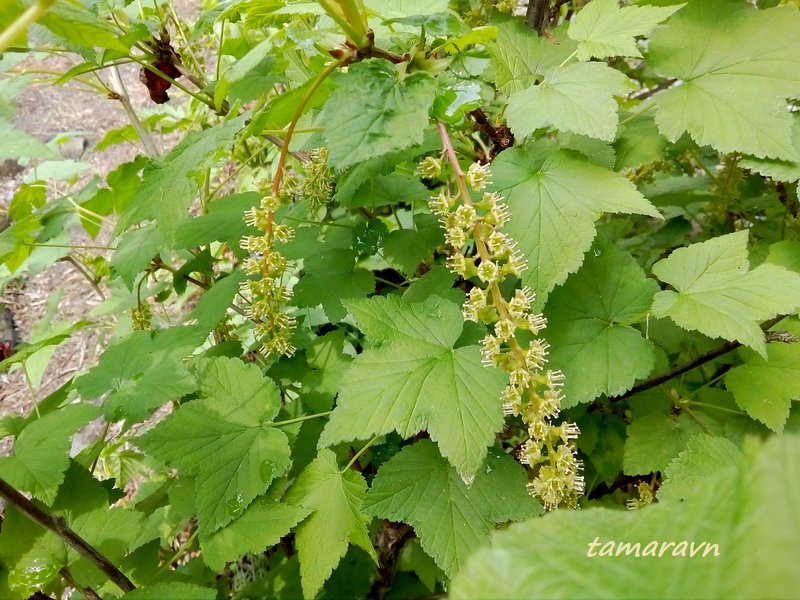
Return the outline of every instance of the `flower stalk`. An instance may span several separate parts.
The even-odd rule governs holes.
[[[446,157],[454,173],[457,195],[444,191],[430,199],[429,207],[437,215],[445,231],[445,239],[452,252],[448,259],[450,269],[464,279],[476,282],[462,308],[463,318],[485,324],[489,331],[480,343],[483,365],[501,368],[508,374],[509,382],[503,393],[503,410],[506,415],[520,417],[526,428],[528,438],[518,452],[518,460],[531,469],[528,491],[539,499],[547,510],[562,506],[575,507],[584,490],[582,465],[577,458],[574,442],[580,432],[574,423],[554,423],[561,409],[564,374],[547,368],[548,343],[537,335],[547,325],[544,316],[533,312],[534,293],[528,286],[515,290],[513,297],[506,299],[499,286],[507,276],[520,277],[527,267],[527,261],[511,238],[501,230],[511,217],[503,197],[498,193],[485,191],[490,179],[489,166],[473,163],[465,173],[461,168],[445,126],[440,122],[438,126]],[[421,168],[431,174],[441,168],[427,158]]]

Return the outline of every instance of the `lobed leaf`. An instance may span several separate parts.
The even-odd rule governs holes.
[[[452,576],[460,570],[469,555],[488,539],[488,534],[496,524],[520,520],[537,514],[540,510],[538,503],[525,490],[527,477],[523,469],[510,457],[498,451],[491,451],[484,468],[477,472],[473,481],[465,483],[457,471],[441,457],[435,445],[426,439],[405,448],[381,467],[366,498],[363,510],[367,514],[396,521],[406,522],[413,526],[424,550],[434,558],[437,564],[448,576]]]
[[[725,386],[733,395],[737,405],[753,418],[765,424],[772,430],[780,433],[789,417],[792,400],[800,400],[800,348],[797,342],[793,343],[772,342],[766,346],[766,357],[748,349],[743,349],[739,352],[745,363],[731,369],[725,376]],[[800,336],[800,323],[795,319],[780,322],[776,329],[785,330],[795,336]]]
[[[350,66],[348,72],[338,79],[339,86],[330,96],[323,109],[324,135],[328,142],[330,166],[335,169],[342,169],[374,157],[421,143],[428,123],[428,113],[433,103],[436,88],[434,80],[425,72],[417,72],[401,78],[395,66],[383,60],[372,59]]]
[[[339,471],[334,452],[324,448],[301,474],[283,500],[292,505],[305,507],[313,513],[297,529],[295,538],[299,556],[302,587],[306,597],[314,597],[347,551],[349,543],[353,543],[368,553],[373,559],[377,560],[367,529],[368,518],[363,513],[361,508],[367,487],[362,475],[350,469]]]
[[[698,481],[684,501],[659,504],[632,512],[593,507],[580,511],[559,511],[512,526],[494,537],[491,545],[474,553],[454,581],[449,594],[453,599],[604,598],[745,598],[782,597],[800,585],[800,573],[796,567],[796,542],[800,537],[800,506],[795,500],[800,492],[800,438],[787,435],[770,439],[758,449],[749,451],[745,460],[733,462]]]
[[[800,303],[800,275],[773,264],[766,263],[748,271],[747,248],[748,232],[744,230],[678,249],[669,256],[653,265],[653,273],[661,280],[673,286],[678,291],[660,291],[654,297],[652,312],[655,317],[668,316],[684,329],[699,331],[708,336],[738,341],[766,357],[766,344],[759,323],[778,314],[792,312]]]
[[[401,300],[393,300],[394,306],[376,301],[376,310],[389,309],[381,316],[397,324],[399,334],[378,349],[367,350],[356,358],[345,376],[336,406],[320,438],[319,446],[323,447],[354,439],[364,439],[395,431],[406,439],[425,429],[437,443],[441,452],[464,478],[469,478],[480,469],[488,448],[503,423],[500,396],[506,377],[500,370],[483,367],[477,345],[452,349],[462,326],[453,313],[453,304],[436,297],[421,305],[409,305]],[[439,323],[429,331],[421,330],[421,322],[439,315]],[[375,381],[381,381],[381,386],[376,388]]]
[[[579,267],[596,234],[594,223],[603,212],[636,213],[659,217],[659,213],[636,189],[632,183],[620,175],[592,164],[589,160],[573,152],[553,149],[545,144],[541,143],[524,150],[511,149],[504,152],[494,161],[492,170],[494,179],[491,189],[505,196],[513,217],[506,226],[506,231],[519,245],[521,251],[528,260],[528,269],[522,276],[523,283],[536,291],[539,303],[543,303],[551,290]]]
[[[209,360],[199,372],[200,390],[207,398],[186,403],[151,430],[137,439],[137,445],[155,457],[193,477],[196,484],[200,536],[213,532],[240,516],[250,503],[267,488],[274,478],[282,476],[290,466],[290,447],[286,434],[274,427],[271,421],[280,409],[280,393],[271,380],[264,378],[257,366],[244,364],[238,359],[219,357]]]
[[[510,127],[517,138],[527,137],[539,128],[551,126],[561,131],[569,131],[611,142],[615,139],[618,123],[618,106],[614,96],[623,94],[636,88],[625,74],[600,62],[574,63],[549,69],[543,73],[543,81],[517,92],[509,97],[506,116]]]
[[[570,37],[578,42],[578,57],[582,62],[594,57],[599,59],[615,56],[641,57],[635,38],[648,34],[661,22],[686,5],[660,7],[654,6],[629,6],[621,7],[616,0],[594,0],[583,8],[569,25],[568,33]]]
[[[658,286],[655,281],[648,279],[633,257],[618,250],[610,244],[600,244],[594,252],[590,251],[581,269],[551,294],[545,313],[548,320],[548,327],[544,333],[551,345],[549,364],[551,368],[562,370],[566,377],[564,388],[564,407],[590,401],[602,394],[617,395],[629,390],[637,379],[647,376],[654,366],[654,351],[652,342],[643,338],[640,332],[629,326],[646,315]]]
[[[797,95],[800,90],[800,38],[796,34],[800,26],[800,11],[795,7],[786,6],[759,10],[747,3],[734,0],[706,0],[692,2],[674,16],[666,27],[655,32],[650,41],[650,65],[659,75],[680,79],[680,85],[659,93],[653,98],[658,109],[655,118],[661,132],[672,142],[687,131],[699,145],[710,145],[721,152],[744,152],[760,158],[767,157],[795,161],[799,158],[792,144],[792,117],[786,107],[786,99]]]

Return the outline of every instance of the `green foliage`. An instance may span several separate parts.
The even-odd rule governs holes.
[[[800,41],[792,33],[800,24],[798,9],[789,6],[760,10],[738,0],[710,0],[706,2],[691,2],[672,19],[670,25],[653,34],[650,57],[652,66],[659,75],[681,79],[683,84],[658,94],[654,99],[657,106],[656,121],[662,133],[670,140],[675,140],[686,130],[699,145],[710,145],[721,152],[739,151],[757,156],[793,160],[798,156],[791,142],[792,117],[785,107],[785,98],[795,95],[800,78]]]
[[[433,102],[436,87],[433,79],[425,73],[411,74],[401,79],[395,67],[381,60],[370,60],[355,65],[339,79],[339,87],[333,92],[323,111],[324,131],[330,152],[330,164],[332,168],[339,169],[351,166],[367,159],[420,143],[425,129],[428,124],[428,112]],[[353,97],[358,97],[360,102],[352,102]]]
[[[546,314],[548,321],[548,340],[551,344],[551,364],[566,373],[565,392],[569,405],[591,401],[602,394],[617,395],[630,389],[635,381],[650,374],[654,365],[653,344],[647,340],[632,326],[647,314],[657,289],[656,283],[648,279],[632,257],[605,243],[589,254],[580,270],[551,295]]]
[[[394,431],[409,438],[424,428],[439,446],[441,452],[464,478],[471,478],[482,465],[487,449],[501,425],[501,412],[498,398],[503,380],[495,370],[482,368],[478,348],[474,346],[452,348],[462,331],[461,317],[455,305],[437,298],[415,305],[408,305],[401,300],[376,298],[365,302],[366,310],[353,309],[368,338],[375,342],[383,342],[380,347],[368,350],[357,357],[342,384],[337,405],[319,441],[325,446],[352,439],[364,439]],[[375,389],[375,378],[381,379],[381,389]]]
[[[764,264],[748,271],[747,246],[748,232],[741,231],[677,250],[667,258],[653,265],[653,272],[660,280],[673,286],[678,292],[669,290],[658,292],[653,301],[653,315],[657,317],[670,316],[680,327],[699,331],[711,337],[720,337],[741,342],[765,356],[766,344],[758,323],[781,313],[793,312],[800,304],[800,276],[776,265]]]
[[[0,320],[0,382],[37,401],[24,416],[0,408],[0,479],[24,495],[6,497],[0,541],[0,598],[64,597],[69,586],[105,598],[365,598],[782,597],[799,586],[796,564],[800,378],[800,121],[800,10],[795,0],[568,0],[535,28],[510,13],[512,2],[488,0],[207,1],[195,23],[167,3],[28,1],[0,6],[0,28],[15,34],[0,61],[0,158],[3,170],[28,169],[0,216],[0,290],[26,290],[25,281],[65,260],[104,298],[67,322],[59,312],[60,292],[49,297],[44,316],[18,345]],[[80,161],[59,159],[59,137],[47,143],[23,130],[14,117],[16,99],[28,85],[45,82],[82,90],[87,107],[121,96],[111,68],[153,66],[173,78],[167,103],[125,106],[129,124],[95,136],[91,120],[83,126],[94,143]],[[100,348],[53,393],[51,359],[80,333]],[[124,142],[141,153],[101,178],[84,177],[96,156]],[[610,543],[682,542],[657,557],[609,554]],[[134,590],[68,542],[67,526],[130,580]],[[52,53],[71,63],[63,74],[36,61]],[[13,29],[29,5],[38,22],[23,35]],[[720,556],[688,556],[702,542],[719,545]],[[144,76],[155,99],[162,80]],[[39,511],[46,527],[25,516]]]
[[[355,544],[375,558],[375,553],[367,531],[368,517],[362,513],[362,505],[367,486],[363,476],[351,470],[340,471],[333,451],[323,449],[311,464],[303,471],[285,497],[285,502],[307,508],[312,514],[297,529],[297,547],[301,562],[300,573],[304,595],[314,597],[346,552],[349,543]]]
[[[423,440],[405,448],[380,469],[364,504],[364,511],[368,514],[411,524],[420,538],[422,547],[435,559],[438,566],[449,575],[458,572],[469,554],[483,543],[494,524],[521,520],[540,512],[535,500],[524,491],[524,474],[513,460],[501,453],[490,453],[485,466],[468,485],[442,457],[431,442]]]
[[[257,367],[245,365],[236,359],[218,357],[198,366],[198,386],[204,398],[185,404],[152,430],[137,440],[137,445],[158,458],[192,476],[196,483],[199,525],[201,534],[213,532],[241,515],[246,507],[277,478],[285,473],[290,464],[290,450],[287,435],[272,423],[280,408],[278,389],[261,375]]]
[[[637,598],[644,587],[652,597],[738,597],[781,596],[799,582],[792,549],[798,538],[798,505],[790,499],[797,493],[798,455],[800,444],[796,435],[772,440],[757,450],[748,451],[750,460],[736,460],[698,480],[682,502],[672,501],[631,513],[599,508],[569,513],[563,512],[514,526],[495,537],[491,547],[476,552],[453,585],[452,598],[528,598],[533,597],[566,598]],[[769,546],[770,552],[753,552],[753,542]],[[643,555],[650,542],[657,542],[656,554]],[[622,543],[640,544],[640,556],[635,556],[636,548],[621,547]],[[661,553],[662,543],[674,543]],[[718,545],[718,557],[710,544]],[[589,548],[597,537],[598,546]]]
[[[508,225],[509,234],[517,240],[530,266],[522,281],[537,291],[540,301],[558,284],[563,283],[569,274],[579,267],[596,234],[595,221],[603,212],[636,213],[658,216],[658,213],[630,182],[617,174],[592,164],[588,159],[571,151],[555,150],[549,145],[538,144],[525,150],[512,149],[501,154],[493,165],[494,180],[493,189],[505,195],[515,217]]]

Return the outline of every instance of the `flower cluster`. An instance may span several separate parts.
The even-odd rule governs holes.
[[[328,150],[324,147],[310,150],[309,161],[304,165],[305,175],[302,181],[298,183],[295,190],[298,196],[308,202],[311,212],[315,212],[328,203],[333,192],[333,186],[328,165]]]
[[[132,326],[132,330],[137,331],[148,331],[152,329],[152,318],[153,316],[150,304],[146,302],[140,302],[137,306],[133,308],[131,312]]]
[[[245,223],[262,231],[263,235],[244,237],[239,245],[250,254],[243,264],[244,271],[250,278],[242,284],[242,292],[252,300],[246,315],[256,323],[255,332],[256,337],[262,344],[261,351],[268,356],[292,355],[296,348],[290,343],[295,326],[295,318],[284,311],[285,304],[291,299],[292,293],[285,283],[287,271],[292,265],[281,253],[274,249],[274,242],[286,242],[293,238],[294,232],[290,226],[274,223],[274,213],[281,205],[282,199],[271,193],[265,192],[259,205],[245,212]]]
[[[528,486],[529,492],[539,498],[547,509],[563,506],[577,506],[577,499],[583,492],[582,464],[576,457],[574,442],[580,432],[574,423],[554,423],[561,409],[564,374],[546,368],[548,343],[537,335],[547,325],[543,315],[533,313],[534,293],[529,287],[518,288],[510,299],[504,298],[499,285],[508,276],[520,277],[528,263],[512,239],[502,231],[511,214],[500,194],[486,191],[490,175],[488,166],[473,163],[466,173],[458,173],[460,194],[456,197],[445,191],[430,199],[429,206],[444,228],[446,241],[453,251],[448,260],[450,269],[465,279],[477,280],[477,285],[471,289],[462,310],[465,319],[485,324],[488,332],[481,342],[482,361],[485,365],[499,367],[509,374],[509,382],[503,393],[503,410],[506,415],[519,416],[526,426],[528,437],[518,452],[520,462],[530,467],[533,476]],[[423,167],[433,173],[433,165],[429,160]]]

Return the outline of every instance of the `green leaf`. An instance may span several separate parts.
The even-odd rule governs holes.
[[[65,566],[81,585],[94,587],[106,581],[107,577],[92,563],[83,557],[60,537],[31,520],[13,507],[8,506],[0,539],[0,557],[10,566],[9,583],[21,598],[26,598],[57,576],[59,570]],[[109,508],[108,489],[82,467],[72,461],[56,496],[48,512],[65,519],[65,524],[116,565],[131,550],[136,547],[135,539],[144,519],[141,513],[119,508]]]
[[[153,223],[144,227],[129,231],[119,238],[116,248],[110,262],[112,273],[120,278],[125,284],[129,291],[133,291],[136,277],[164,248],[164,241],[161,233]]]
[[[608,141],[614,141],[618,124],[618,105],[614,97],[636,89],[629,78],[619,71],[599,62],[575,63],[549,69],[543,73],[543,81],[513,94],[509,97],[506,113],[507,122],[517,138],[527,137],[537,129],[550,126],[562,131],[569,131]]]
[[[657,25],[685,5],[670,6],[661,8],[652,6],[627,6],[621,8],[617,0],[595,0],[583,8],[569,26],[568,33],[570,37],[578,42],[578,58],[583,62],[593,57],[600,59],[613,56],[625,56],[641,58],[641,54],[636,45],[635,37],[649,34]]]
[[[176,231],[175,240],[176,247],[188,249],[206,245],[215,241],[227,242],[230,248],[235,252],[242,252],[239,248],[239,242],[244,235],[258,235],[258,230],[245,224],[243,212],[259,204],[261,198],[257,192],[247,192],[220,198],[209,205],[208,213],[189,220],[181,224]]]
[[[541,78],[543,73],[559,65],[577,49],[577,43],[567,37],[563,28],[557,28],[551,32],[554,40],[539,35],[516,18],[502,23],[498,27],[498,37],[496,43],[489,46],[495,71],[495,81],[498,88],[508,96],[528,88]]]
[[[350,542],[367,552],[373,559],[377,560],[367,529],[368,518],[362,512],[361,508],[367,486],[362,475],[350,469],[339,471],[334,452],[323,448],[312,463],[303,471],[283,500],[290,504],[304,507],[313,511],[312,515],[297,528],[295,539],[300,560],[300,569],[303,592],[306,597],[313,598],[344,555]]]
[[[403,295],[403,299],[410,303],[416,303],[423,302],[432,296],[438,296],[460,305],[464,300],[465,295],[462,290],[453,287],[458,276],[444,266],[440,265],[435,265],[430,270],[411,284],[406,290]]]
[[[519,520],[533,516],[540,511],[539,505],[526,491],[527,474],[511,457],[497,450],[491,452],[484,468],[477,473],[468,486],[456,471],[441,457],[434,444],[427,440],[422,440],[404,449],[380,468],[364,503],[364,511],[372,516],[410,523],[419,537],[423,549],[435,559],[436,563],[449,577],[459,571],[470,554],[488,539],[489,533],[496,524]]]
[[[191,583],[175,582],[168,582],[164,583],[158,583],[139,588],[127,593],[123,596],[124,600],[161,600],[168,598],[171,600],[214,600],[217,596],[216,590]]]
[[[585,158],[575,153],[561,150],[554,152],[544,144],[540,143],[526,150],[510,149],[500,154],[493,164],[494,182],[490,188],[506,196],[512,217],[507,226],[507,233],[517,242],[529,265],[522,278],[524,283],[536,291],[539,303],[543,303],[548,293],[579,267],[596,234],[594,223],[603,212],[640,213],[655,217],[660,216],[654,207],[638,192],[632,183],[620,175],[592,164]]]
[[[342,203],[349,208],[367,207],[373,209],[390,204],[401,203],[412,203],[427,200],[431,192],[415,177],[393,173],[385,175],[380,175],[371,178],[358,188],[354,194]]]
[[[800,532],[800,505],[795,500],[800,494],[800,440],[793,435],[773,438],[742,462],[731,464],[700,480],[684,502],[665,503],[634,511],[593,508],[577,511],[558,511],[509,528],[494,537],[491,546],[474,553],[449,590],[453,600],[471,599],[590,598],[636,599],[641,598],[753,598],[784,597],[800,585],[800,572],[796,567],[796,550]]]
[[[702,2],[692,2],[672,18],[666,27],[655,32],[650,41],[650,65],[660,76],[677,78],[683,84],[657,94],[654,99],[658,109],[655,118],[661,132],[673,142],[686,130],[699,145],[710,145],[721,152],[744,152],[761,158],[768,157],[794,161],[799,158],[792,144],[792,117],[786,107],[786,99],[797,95],[800,84],[800,12],[790,6],[761,10],[738,0],[707,0]]]
[[[800,303],[800,275],[773,264],[766,263],[748,271],[747,248],[748,232],[744,230],[678,249],[669,256],[653,265],[652,271],[660,280],[673,286],[677,291],[666,290],[656,293],[651,313],[657,317],[668,316],[684,329],[699,331],[710,337],[721,337],[730,341],[738,341],[766,357],[766,344],[759,323],[778,314],[792,312]]]
[[[344,299],[364,296],[374,291],[375,281],[372,272],[356,266],[356,255],[352,250],[346,249],[325,249],[304,259],[304,275],[294,288],[293,303],[300,307],[312,307],[322,304],[326,314],[331,321],[337,322],[344,318],[346,312],[341,302]]]
[[[766,262],[784,267],[795,272],[800,272],[800,241],[796,240],[784,240],[770,245],[767,257]]]
[[[654,413],[636,418],[627,428],[628,438],[625,443],[623,462],[623,472],[628,475],[643,475],[663,470],[686,446],[687,442],[691,436],[705,431],[701,425],[685,412],[677,416],[658,413]]]
[[[635,167],[663,159],[667,143],[665,139],[659,132],[654,120],[648,114],[633,118],[620,126],[617,139],[614,145],[617,154],[615,167],[617,171],[627,167]],[[652,200],[652,196],[646,196]]]
[[[385,19],[391,19],[402,18],[421,15],[429,15],[447,11],[448,3],[446,0],[365,0],[364,4],[370,9]]]
[[[665,480],[659,488],[657,494],[660,502],[682,502],[686,497],[691,497],[697,486],[702,486],[705,478],[715,473],[741,461],[742,453],[733,443],[726,438],[700,433],[690,437],[683,451],[676,458],[670,462],[665,471]]]
[[[442,229],[439,225],[438,221],[433,215],[422,213],[414,216],[415,229],[403,229],[395,230],[385,237],[382,244],[384,251],[384,255],[390,263],[400,268],[404,273],[413,274],[418,270],[420,263],[427,262],[431,257],[434,249],[444,244],[444,237]]]
[[[10,457],[0,457],[0,476],[18,489],[28,491],[46,503],[52,503],[69,465],[69,453],[71,446],[71,437],[91,420],[99,415],[99,410],[94,406],[83,404],[73,404],[46,415],[27,425],[17,437]]]
[[[248,553],[257,553],[276,544],[296,525],[310,513],[312,509],[297,506],[267,498],[259,498],[245,510],[241,517],[222,529],[202,538],[201,545],[204,560],[214,571],[222,571],[226,562],[235,560]]]
[[[551,345],[549,364],[551,368],[562,370],[566,377],[564,389],[565,407],[592,400],[603,393],[612,396],[628,391],[637,379],[647,376],[654,366],[654,351],[652,342],[643,338],[640,332],[629,325],[644,318],[648,311],[654,294],[660,289],[654,280],[648,279],[633,257],[618,250],[610,244],[602,244],[594,252],[590,251],[581,269],[567,280],[564,286],[554,290],[549,299],[546,312],[548,324],[545,334]]]
[[[127,54],[130,48],[122,41],[120,33],[107,21],[96,16],[76,0],[66,0],[52,5],[38,22],[43,25],[53,33],[70,44],[85,48],[91,48],[98,47],[121,52]]]
[[[744,158],[740,163],[742,167],[750,169],[775,180],[787,182],[794,182],[800,180],[800,116],[795,112],[793,122],[793,131],[791,143],[797,158],[793,160],[784,160],[772,158],[760,158],[754,157]]]
[[[181,360],[202,343],[203,331],[200,340],[192,328],[172,328],[153,335],[145,331],[135,332],[110,346],[101,356],[98,365],[76,381],[76,387],[84,399],[94,399],[110,391],[104,402],[104,412],[109,421],[124,418],[137,422],[147,417],[152,410],[195,389],[195,385]]]
[[[287,436],[271,423],[280,408],[280,393],[271,380],[264,378],[257,366],[243,363],[237,359],[218,357],[209,361],[199,375],[200,389],[206,398],[186,403],[153,429],[137,439],[137,446],[196,479],[199,532],[204,535],[215,531],[241,515],[246,507],[269,486],[273,479],[284,474],[290,465],[290,450]]]
[[[227,313],[246,276],[243,270],[238,270],[216,281],[212,287],[205,291],[198,301],[197,305],[186,317],[186,321],[197,320],[198,327],[205,331],[211,331]]]
[[[733,394],[737,405],[744,410],[753,418],[762,422],[774,431],[781,433],[789,416],[792,400],[800,400],[800,348],[797,343],[786,343],[774,342],[767,345],[765,357],[747,349],[741,349],[740,354],[745,363],[731,369],[725,376],[725,386]],[[795,319],[780,322],[775,328],[788,331],[795,336],[800,336],[800,323]]]
[[[335,169],[343,169],[367,159],[423,142],[423,132],[428,124],[428,112],[433,103],[436,88],[435,81],[425,72],[416,72],[401,79],[396,67],[384,60],[372,59],[350,66],[347,73],[338,78],[339,87],[332,93],[323,110],[324,135],[328,142],[330,166]]]
[[[421,304],[410,305],[401,299],[376,297],[360,304],[363,310],[354,309],[359,323],[373,340],[389,340],[379,348],[368,350],[356,358],[345,376],[336,406],[321,436],[320,447],[356,439],[366,439],[395,430],[406,439],[425,429],[438,444],[441,452],[464,478],[469,478],[477,472],[503,423],[500,396],[506,378],[501,371],[482,366],[478,346],[452,348],[461,333],[463,320],[456,305],[435,297]]]
[[[223,71],[214,93],[215,105],[221,106],[223,99],[229,96],[233,100],[237,100],[245,103],[255,99],[268,92],[282,78],[279,74],[269,72],[275,67],[277,61],[272,54],[275,50],[272,40],[264,40],[253,48],[246,54]]]
[[[248,117],[244,114],[203,131],[192,131],[166,156],[151,160],[144,168],[142,180],[136,192],[132,203],[120,218],[115,231],[119,232],[145,219],[152,219],[168,245],[173,243],[178,226],[188,218],[187,210],[191,204],[199,187],[199,178],[205,170],[213,166],[218,151],[230,145]]]
[[[263,129],[272,130],[278,130],[283,129],[289,124],[301,101],[309,92],[315,80],[311,79],[300,86],[276,97],[267,104],[263,111],[254,118],[250,128],[255,134],[259,134]],[[329,77],[321,83],[303,107],[303,113],[321,107],[327,100],[335,87]]]
[[[59,155],[44,144],[24,131],[16,128],[13,124],[4,120],[0,119],[0,139],[5,140],[0,148],[0,159],[39,158],[58,159]]]

